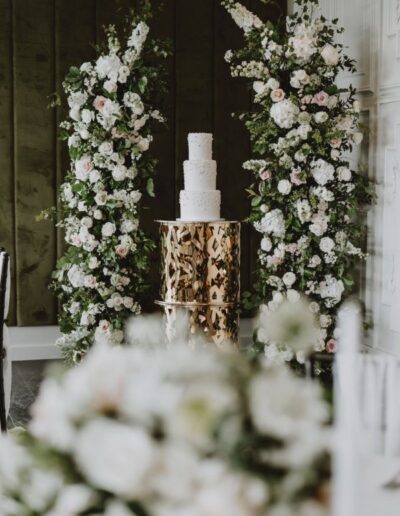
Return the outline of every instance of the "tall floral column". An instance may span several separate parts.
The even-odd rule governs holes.
[[[338,20],[328,21],[318,13],[318,0],[297,0],[294,15],[287,17],[285,26],[262,21],[238,2],[223,0],[223,5],[244,33],[245,45],[239,50],[227,52],[226,57],[233,77],[250,79],[254,97],[254,111],[240,115],[250,133],[255,158],[244,163],[244,169],[251,173],[253,182],[249,190],[252,205],[249,220],[262,236],[259,252],[254,292],[245,299],[248,307],[265,303],[264,310],[275,311],[284,299],[295,302],[303,293],[309,297],[309,309],[319,319],[320,333],[313,349],[332,351],[336,349],[335,320],[338,307],[344,296],[352,292],[354,268],[359,260],[365,258],[362,244],[365,231],[364,221],[358,215],[364,205],[371,201],[374,192],[367,178],[351,167],[347,153],[363,140],[359,127],[360,105],[353,87],[340,87],[337,82],[338,73],[344,70],[351,73],[355,71],[354,62],[345,55],[337,37],[344,30],[338,27]],[[290,359],[293,355],[268,337],[268,332],[258,332],[258,342],[269,347],[268,355],[276,359],[280,356]]]
[[[146,287],[146,276],[149,266],[149,256],[155,244],[141,229],[139,220],[141,201],[144,194],[153,195],[153,173],[156,163],[148,154],[152,139],[153,126],[165,120],[153,104],[163,90],[163,70],[154,58],[164,58],[167,53],[162,43],[149,40],[147,20],[149,14],[148,5],[143,16],[133,17],[129,38],[125,46],[121,45],[113,26],[106,29],[107,45],[99,50],[97,61],[84,63],[78,68],[72,66],[63,84],[69,107],[69,118],[61,124],[61,138],[68,142],[71,164],[60,192],[61,212],[58,225],[64,229],[67,249],[63,257],[59,260],[52,285],[61,302],[60,325],[63,337],[59,340],[67,359],[77,363],[92,344],[94,336],[118,343],[123,341],[123,327],[128,315],[140,313],[140,299]]]

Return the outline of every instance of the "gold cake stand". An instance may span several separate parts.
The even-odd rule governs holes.
[[[166,333],[169,340],[173,339],[175,325],[180,312],[184,311],[189,314],[191,335],[205,337],[217,346],[236,345],[238,341],[238,304],[240,296],[240,223],[236,221],[221,221],[211,222],[159,221],[160,230],[161,273],[160,300],[155,302],[163,308],[166,321]]]

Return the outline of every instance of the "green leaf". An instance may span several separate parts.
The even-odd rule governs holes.
[[[138,86],[139,90],[142,94],[145,92],[147,85],[148,82],[147,77],[143,76],[138,82]]]
[[[154,189],[154,182],[152,178],[148,178],[146,185],[146,190],[149,196],[153,197],[155,196]]]

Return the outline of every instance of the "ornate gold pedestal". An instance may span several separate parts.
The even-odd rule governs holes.
[[[161,300],[156,302],[163,307],[166,319],[167,337],[171,340],[174,333],[173,328],[179,311],[184,310],[190,314],[190,334],[204,336],[216,345],[221,346],[229,342],[235,344],[238,339],[238,318],[237,309],[240,293],[240,223],[227,221],[201,222],[160,221],[161,281],[160,294]]]

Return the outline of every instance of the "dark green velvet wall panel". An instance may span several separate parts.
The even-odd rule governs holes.
[[[66,146],[57,140],[57,126],[67,113],[65,106],[52,111],[47,108],[49,94],[61,88],[61,82],[69,66],[91,59],[94,54],[92,45],[102,38],[102,26],[111,22],[119,27],[129,7],[135,5],[135,0],[0,0],[0,244],[11,253],[13,269],[13,289],[10,323],[21,325],[56,324],[57,303],[47,287],[56,258],[63,252],[62,234],[48,222],[35,223],[35,215],[56,202],[56,191],[68,166]],[[145,227],[156,235],[157,227],[153,219],[173,219],[179,212],[179,191],[183,184],[182,162],[187,156],[186,134],[191,131],[212,131],[215,136],[214,152],[219,166],[218,187],[222,190],[223,216],[230,219],[242,219],[249,213],[245,190],[250,178],[241,168],[241,163],[250,156],[250,148],[247,134],[240,122],[232,119],[231,112],[248,109],[250,100],[246,85],[238,80],[232,80],[223,57],[226,49],[241,45],[241,34],[217,0],[163,0],[164,9],[153,20],[154,34],[171,38],[174,52],[167,64],[169,75],[164,110],[168,118],[168,128],[157,136],[152,149],[160,161],[156,181],[156,199],[149,201],[142,212]],[[242,236],[242,289],[249,288],[252,267],[256,254],[256,244],[250,228],[244,226]],[[246,4],[268,13],[268,8],[256,0],[243,0]],[[152,278],[156,282],[158,272],[154,269]],[[154,0],[156,8],[162,2]]]

